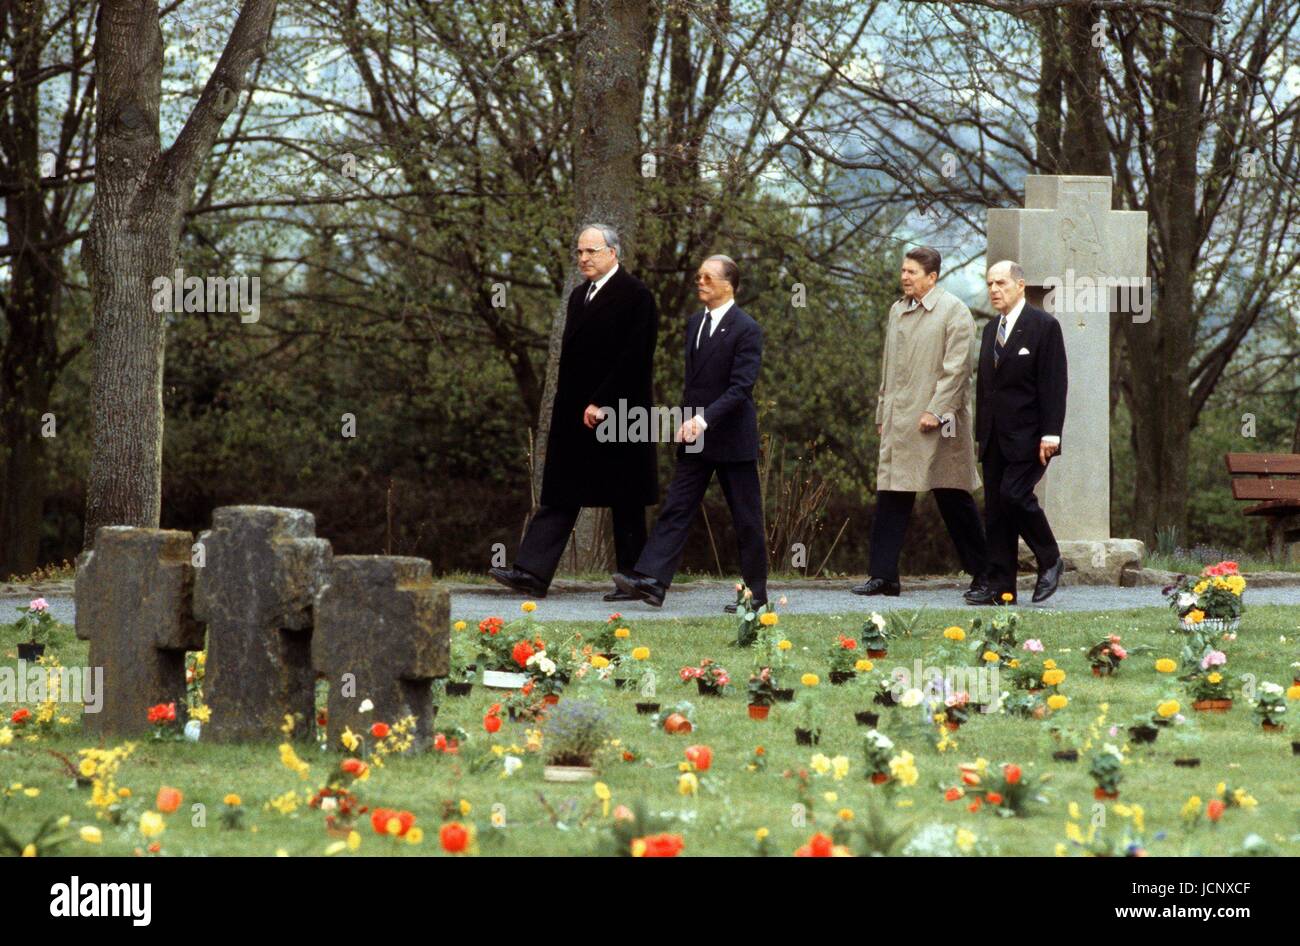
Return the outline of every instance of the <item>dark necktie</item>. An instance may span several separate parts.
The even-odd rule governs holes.
[[[712,317],[710,311],[706,310],[697,344],[697,352],[703,350],[711,338],[712,332]]]
[[[995,368],[998,366],[1002,355],[1006,340],[1006,317],[1004,314],[1000,319],[993,352]]]
[[[596,291],[597,287],[596,283],[592,282],[585,299],[584,305],[589,305]]]

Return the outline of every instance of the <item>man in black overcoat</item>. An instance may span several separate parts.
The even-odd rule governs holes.
[[[570,293],[546,453],[540,501],[521,542],[512,568],[491,568],[491,577],[518,592],[544,598],[582,507],[610,507],[618,569],[634,566],[646,541],[645,507],[659,501],[654,443],[651,439],[608,435],[620,425],[600,423],[610,412],[650,414],[654,355],[658,324],[655,300],[646,286],[619,263],[619,236],[612,226],[597,223],[585,226],[578,235],[576,261],[586,279]],[[631,600],[615,590],[604,597],[606,601]]]

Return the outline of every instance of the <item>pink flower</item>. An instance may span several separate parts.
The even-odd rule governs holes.
[[[1022,646],[1025,650],[1036,653],[1042,652],[1044,648],[1043,644],[1037,639],[1030,639],[1025,641]]]
[[[1226,655],[1222,652],[1217,650],[1213,650],[1205,655],[1201,662],[1202,669],[1207,669],[1212,666],[1221,666],[1226,664]]]
[[[1110,650],[1117,660],[1121,660],[1126,659],[1127,653],[1122,647],[1117,644],[1110,644]]]
[[[29,606],[29,610],[34,611],[44,611],[48,610],[48,602],[42,597],[30,601]]]

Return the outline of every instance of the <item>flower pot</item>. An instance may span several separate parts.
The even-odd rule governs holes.
[[[543,781],[567,783],[590,781],[595,778],[595,769],[589,766],[547,765],[544,768]]]
[[[1042,704],[1034,706],[1031,712],[1032,717],[1036,719],[1041,719],[1045,718],[1046,712],[1046,706]]]
[[[830,671],[829,676],[830,682],[834,685],[841,685],[853,679],[856,675],[855,671]]]
[[[1230,709],[1232,705],[1232,699],[1206,699],[1193,701],[1193,708],[1198,711],[1224,712]]]
[[[33,643],[21,643],[17,644],[18,658],[22,660],[34,661],[43,655],[45,648],[45,644]]]
[[[794,688],[782,689],[779,688],[774,690],[776,700],[780,702],[792,702],[794,699]]]
[[[1201,763],[1200,758],[1194,757],[1187,758],[1176,758],[1173,760],[1175,766],[1179,767],[1192,768],[1199,767]]]
[[[448,682],[446,685],[446,695],[453,696],[459,697],[468,695],[472,690],[473,684],[468,682]]]
[[[521,689],[529,680],[529,675],[524,673],[518,673],[488,670],[484,670],[482,682],[484,686],[503,689]]]
[[[697,678],[696,681],[699,695],[704,696],[720,696],[720,688],[715,684],[708,682],[701,678]]]
[[[1094,790],[1094,798],[1098,800],[1116,799],[1120,796],[1118,790],[1111,792],[1106,791],[1100,787],[1096,787]]]
[[[1073,749],[1067,750],[1060,750],[1052,752],[1052,759],[1059,761],[1077,762],[1079,755],[1078,750]]]
[[[1293,753],[1293,755],[1297,755],[1300,756],[1300,741],[1292,741],[1291,745]]]
[[[947,729],[952,732],[956,732],[960,729],[961,723],[950,720],[946,720],[944,724]]]
[[[854,714],[857,724],[865,726],[874,727],[878,724],[879,716],[877,713],[866,711],[858,711]]]
[[[879,785],[888,782],[890,777],[888,773],[880,772],[876,772],[871,775],[870,779],[872,784]]]
[[[892,689],[877,693],[873,698],[873,702],[880,705],[889,706],[894,706],[897,702],[893,694]]]
[[[332,825],[326,824],[326,834],[331,837],[346,839],[355,828],[352,826]]]
[[[1263,729],[1270,731],[1281,731],[1285,728],[1285,724],[1281,723],[1274,723],[1266,721],[1261,723]]]
[[[767,719],[771,708],[769,705],[748,704],[748,714],[751,719],[756,720],[763,720]]]
[[[1194,623],[1186,620],[1180,620],[1180,629],[1188,631],[1197,630],[1227,633],[1236,631],[1240,624],[1240,617],[1232,619],[1207,618],[1198,623]]]
[[[560,698],[558,694],[548,694],[543,697],[543,703],[547,705],[555,705],[558,703]]]
[[[683,714],[677,713],[672,713],[664,720],[664,728],[667,733],[672,734],[683,734],[690,733],[693,728],[692,724]]]
[[[1127,729],[1130,737],[1134,742],[1141,743],[1154,743],[1160,731],[1153,726],[1145,727],[1132,726]]]
[[[1104,675],[1104,674],[1101,668],[1097,666],[1093,666],[1091,669],[1092,675],[1096,677],[1100,677]]]
[[[794,731],[796,744],[805,746],[819,744],[820,740],[820,732],[815,732],[797,727]]]
[[[887,657],[887,649],[877,649],[867,648],[867,656],[872,659],[879,659]]]
[[[641,715],[652,715],[656,713],[660,710],[661,704],[656,702],[639,702],[635,704],[637,713]]]

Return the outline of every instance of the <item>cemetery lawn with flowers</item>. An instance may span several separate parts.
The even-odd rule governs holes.
[[[5,702],[0,723],[0,854],[445,856],[447,849],[482,855],[574,855],[678,852],[683,856],[852,852],[1000,855],[1300,853],[1300,700],[1300,617],[1294,607],[1250,606],[1233,640],[1214,635],[1189,659],[1188,637],[1166,607],[1106,613],[1049,613],[988,608],[922,612],[913,622],[872,622],[869,612],[755,619],[743,631],[759,643],[738,648],[737,618],[645,619],[630,613],[608,623],[547,622],[545,602],[529,613],[503,598],[501,618],[528,631],[514,659],[543,675],[551,657],[572,676],[554,704],[539,699],[558,688],[543,685],[527,696],[474,683],[468,696],[439,696],[436,746],[404,755],[401,720],[375,720],[380,734],[348,732],[356,749],[344,751],[343,736],[299,719],[284,742],[221,745],[181,737],[190,707],[159,713],[158,738],[94,742],[81,734],[79,705]],[[917,669],[917,664],[997,669],[1003,710],[982,714],[973,686],[966,701],[941,692],[929,713],[903,685],[879,701],[893,668]],[[583,755],[576,729],[599,736],[594,780],[568,783],[543,781],[547,727]],[[45,652],[66,669],[85,665],[88,647],[65,625],[54,625]],[[472,623],[450,632],[461,667],[475,653],[481,631]],[[0,625],[0,668],[16,669],[20,628]],[[1192,701],[1225,688],[1233,701],[1226,711],[1195,711]],[[1016,615],[1013,640],[990,632],[998,615]],[[192,699],[200,706],[202,662],[191,653]],[[818,744],[796,745],[795,728],[821,732]],[[664,726],[676,712],[691,729],[670,735]],[[638,713],[636,703],[659,702],[658,714]],[[765,719],[753,719],[749,704],[769,706]],[[552,719],[510,719],[539,709]],[[1158,733],[1152,742],[1137,741],[1145,725]],[[781,689],[796,690],[793,703],[772,696]],[[872,727],[854,717],[869,712],[879,718]],[[725,678],[720,696],[701,694]],[[1246,698],[1263,693],[1263,711]],[[750,684],[760,665],[772,672]],[[832,686],[831,670],[850,679]]]

